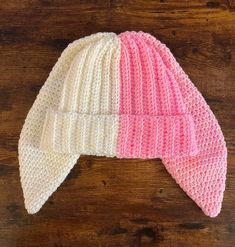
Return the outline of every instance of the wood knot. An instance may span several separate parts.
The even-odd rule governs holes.
[[[145,227],[145,228],[140,229],[136,231],[135,236],[139,239],[137,240],[141,243],[151,243],[155,242],[156,238],[156,233],[153,229],[149,227]]]

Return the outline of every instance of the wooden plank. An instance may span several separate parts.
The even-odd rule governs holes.
[[[77,246],[87,247],[92,246],[112,247],[125,246],[180,246],[203,247],[207,246],[222,247],[234,246],[235,240],[235,132],[234,128],[235,110],[234,104],[235,94],[235,58],[235,24],[234,1],[230,0],[204,1],[174,1],[166,0],[154,1],[132,0],[128,1],[120,0],[103,1],[99,0],[67,0],[52,1],[46,0],[36,1],[25,0],[19,1],[12,0],[0,2],[0,109],[0,247]],[[95,32],[108,31],[119,33],[126,30],[141,30],[151,33],[167,45],[203,95],[218,119],[224,133],[229,151],[227,185],[221,214],[213,219],[206,217],[196,205],[181,190],[166,171],[159,159],[145,160],[123,160],[91,156],[82,156],[66,180],[58,190],[49,200],[38,214],[32,216],[27,214],[24,208],[18,168],[17,148],[19,136],[26,115],[48,75],[63,49],[72,41]]]

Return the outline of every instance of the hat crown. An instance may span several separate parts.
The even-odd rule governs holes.
[[[89,114],[116,114],[120,113],[125,114],[152,115],[174,115],[183,114],[186,112],[181,93],[174,75],[164,62],[155,44],[142,32],[124,32],[117,37],[114,33],[108,33],[95,42],[89,43],[81,50],[76,55],[71,64],[66,76],[59,106],[59,110],[69,112],[75,112]]]

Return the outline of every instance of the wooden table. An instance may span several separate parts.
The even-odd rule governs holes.
[[[79,1],[65,0],[51,1],[47,0],[35,1],[24,0],[18,1],[9,0],[0,2],[0,103],[0,233],[0,247],[45,247],[49,246],[60,247],[129,247],[147,246],[202,247],[235,247],[235,96],[235,0],[199,1],[175,1],[165,0],[155,1],[139,0]],[[91,156],[82,156],[64,183],[36,215],[28,215],[25,210],[19,176],[17,147],[20,132],[26,115],[53,66],[62,51],[71,41],[99,31],[110,31],[118,33],[127,30],[140,30],[149,32],[167,45],[203,95],[218,119],[226,139],[229,153],[227,182],[222,211],[218,217],[212,219],[204,215],[201,211],[176,184],[167,172],[159,159],[145,160],[123,160]]]

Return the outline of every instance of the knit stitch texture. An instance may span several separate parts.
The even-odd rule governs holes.
[[[167,170],[185,192],[203,211],[206,215],[213,217],[217,216],[221,209],[225,185],[227,165],[227,149],[222,132],[216,119],[203,97],[177,62],[168,48],[154,37],[147,33],[127,31],[118,35],[114,33],[97,33],[77,40],[72,43],[64,50],[47,79],[28,114],[21,133],[19,143],[19,159],[21,180],[27,213],[37,213],[49,197],[61,184],[75,164],[81,154],[97,155],[122,158],[161,158]]]

